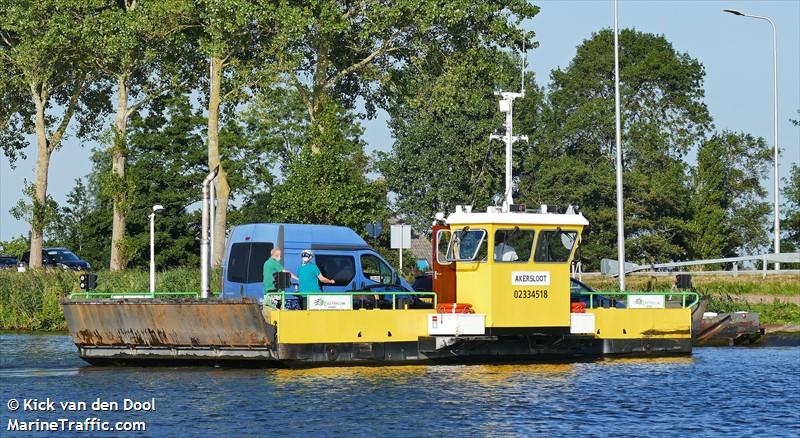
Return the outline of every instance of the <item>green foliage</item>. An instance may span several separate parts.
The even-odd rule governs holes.
[[[56,214],[58,219],[52,223],[48,236],[48,246],[61,246],[70,248],[79,255],[83,254],[84,245],[87,241],[87,234],[91,232],[85,222],[85,218],[90,215],[94,208],[92,197],[82,179],[75,179],[75,185],[68,195],[66,205],[59,207]]]
[[[58,300],[70,292],[77,290],[78,283],[77,276],[73,271],[53,270],[30,270],[22,274],[12,270],[0,271],[0,330],[66,330],[66,324]]]
[[[781,226],[789,241],[792,244],[795,251],[800,250],[800,165],[795,164],[791,167],[789,179],[784,184],[783,194],[785,201],[783,208],[786,215],[781,222]]]
[[[489,140],[489,135],[503,126],[505,116],[497,111],[497,97],[492,94],[498,88],[515,91],[519,90],[519,61],[515,56],[495,49],[488,49],[456,54],[446,59],[441,67],[403,75],[400,87],[403,91],[393,101],[388,111],[392,117],[389,123],[395,142],[390,153],[379,154],[379,168],[395,198],[394,209],[420,232],[427,233],[435,213],[452,211],[456,204],[492,205],[504,200],[504,146],[502,142]],[[516,126],[514,135],[527,132],[535,143],[534,121],[540,116],[543,96],[530,74],[527,79],[527,96],[515,102]],[[530,153],[529,147],[522,142],[515,144],[514,165],[518,172],[521,158]]]
[[[132,116],[128,137],[128,161],[126,178],[135,189],[129,192],[130,213],[127,219],[127,234],[121,243],[122,254],[133,267],[146,267],[149,263],[149,215],[153,205],[160,204],[166,208],[156,216],[156,261],[159,268],[198,264],[199,244],[196,239],[199,216],[188,209],[199,197],[198,182],[204,178],[206,153],[201,135],[205,119],[193,109],[186,95],[164,95],[154,100],[145,118],[137,114]],[[105,185],[107,176],[111,174],[111,150],[96,151],[94,174],[89,180],[96,182],[98,203],[97,210],[108,209],[115,198]],[[103,224],[97,231],[96,238],[105,239],[104,244],[92,250],[98,252],[91,257],[105,259],[111,242],[107,238],[111,225],[111,214],[105,214],[101,217],[87,217],[88,221],[99,221]]]
[[[87,20],[98,2],[77,0],[45,0],[34,2],[3,0],[0,4],[0,57],[9,70],[0,77],[0,92],[5,104],[0,112],[0,118],[4,139],[22,140],[20,136],[6,130],[20,130],[29,134],[34,132],[35,103],[38,99],[46,111],[59,105],[66,115],[59,119],[47,115],[44,121],[49,150],[56,150],[74,112],[80,124],[77,135],[86,136],[97,128],[97,118],[103,111],[108,95],[108,89],[103,82],[95,81],[93,60],[88,54],[90,44],[86,37],[92,32]],[[23,146],[16,143],[3,146],[5,153],[13,157],[12,150]]]
[[[281,29],[275,39],[276,67],[287,78],[286,83],[299,92],[308,108],[311,120],[316,122],[316,113],[324,107],[326,99],[330,98],[351,110],[362,97],[370,116],[391,92],[397,70],[418,70],[457,53],[480,47],[519,45],[524,35],[517,25],[524,19],[532,18],[538,11],[537,7],[524,0],[506,0],[498,2],[479,2],[456,0],[433,2],[421,0],[405,0],[389,2],[371,0],[355,3],[327,0],[312,4],[287,4],[279,10]]]
[[[762,324],[789,324],[796,325],[800,324],[800,305],[786,302],[776,299],[772,302],[754,303],[749,303],[736,300],[728,295],[714,295],[709,297],[708,310],[721,313],[729,312],[744,311],[759,313],[759,322]]]
[[[10,212],[13,217],[18,220],[23,220],[31,224],[31,228],[39,230],[46,230],[50,225],[55,223],[54,219],[57,215],[59,209],[58,204],[52,197],[48,195],[45,203],[40,202],[35,195],[35,185],[24,180],[23,198],[19,199],[16,205],[11,208]]]
[[[30,244],[28,240],[24,236],[20,235],[7,241],[0,241],[0,254],[5,255],[9,255],[19,257],[23,252],[28,250]]]
[[[326,127],[338,127],[320,130],[318,124],[312,125],[306,135],[306,147],[286,167],[285,179],[274,187],[269,202],[269,217],[269,221],[284,222],[332,224],[348,226],[363,234],[367,223],[385,219],[386,191],[384,184],[379,181],[370,181],[365,176],[368,170],[368,161],[363,152],[363,142],[359,139],[360,131],[350,115],[331,103],[331,107],[319,116],[328,119],[323,122]],[[313,152],[310,145],[312,141],[321,148],[318,152]]]
[[[703,98],[703,68],[699,61],[676,51],[664,37],[626,29],[621,31],[620,67],[622,108],[626,250],[631,261],[681,259],[686,257],[685,242],[689,216],[689,194],[684,157],[691,148],[700,145],[711,123]],[[534,153],[527,156],[520,180],[521,201],[530,205],[549,204],[577,204],[590,222],[584,241],[584,255],[589,266],[596,268],[601,258],[615,256],[616,248],[615,154],[613,51],[613,32],[604,29],[579,45],[575,57],[567,68],[552,73],[544,137]],[[530,131],[535,127],[521,127]]]
[[[759,181],[766,175],[771,153],[763,138],[755,138],[749,135],[724,132],[714,136],[702,144],[698,151],[697,164],[692,173],[693,192],[691,202],[692,218],[690,225],[689,247],[694,258],[700,259],[736,256],[741,251],[748,252],[753,251],[766,243],[767,237],[763,226],[767,221],[770,207],[762,198],[767,194]]]
[[[0,270],[0,330],[36,330],[55,331],[66,330],[66,323],[58,300],[74,292],[80,292],[78,272],[55,269],[30,270],[22,274],[12,270]],[[127,270],[118,272],[98,271],[97,291],[119,293],[149,290],[149,271]],[[192,268],[182,268],[157,272],[155,289],[159,292],[176,292],[199,291],[200,285],[199,270]],[[218,293],[221,282],[221,270],[212,270],[211,283],[212,293]]]

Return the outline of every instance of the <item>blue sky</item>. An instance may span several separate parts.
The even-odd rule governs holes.
[[[797,111],[800,107],[800,0],[764,1],[687,1],[624,0],[619,3],[619,26],[663,35],[679,50],[699,59],[706,68],[705,88],[707,104],[717,129],[741,131],[764,137],[772,148],[772,101],[772,33],[768,22],[723,13],[721,9],[737,9],[750,14],[769,16],[776,24],[778,36],[779,143],[782,149],[781,176],[786,178],[790,164],[800,162],[800,130],[789,123],[788,118],[798,118]],[[535,31],[539,47],[528,52],[528,62],[540,85],[547,86],[551,69],[567,66],[575,52],[575,47],[597,30],[613,26],[613,1],[586,0],[582,1],[534,1],[542,9],[535,18],[524,23],[523,27]],[[12,218],[8,210],[20,199],[23,179],[33,180],[36,153],[33,145],[26,152],[29,159],[17,163],[17,169],[11,170],[5,157],[0,158],[0,241],[28,232],[28,225]],[[76,179],[90,172],[89,156],[93,143],[83,143],[71,136],[51,159],[49,193],[59,202],[64,202]],[[390,148],[392,140],[386,127],[386,115],[382,112],[376,119],[364,122],[366,139],[369,150]],[[772,172],[764,184],[771,193]]]

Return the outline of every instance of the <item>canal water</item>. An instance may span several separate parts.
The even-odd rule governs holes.
[[[690,357],[651,359],[617,359],[587,363],[514,365],[360,367],[289,370],[262,369],[94,367],[81,362],[68,335],[0,334],[0,437],[23,435],[8,431],[9,421],[84,421],[86,417],[108,421],[144,421],[147,429],[130,436],[354,436],[418,436],[451,438],[457,436],[745,436],[800,437],[800,347],[723,348],[697,348]],[[25,410],[24,404],[12,412],[10,399],[23,403],[26,398],[39,400],[43,411]],[[59,402],[86,402],[85,410],[62,407]],[[101,433],[94,431],[83,436],[119,436],[125,433]]]

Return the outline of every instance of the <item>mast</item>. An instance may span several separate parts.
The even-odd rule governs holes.
[[[514,142],[522,140],[527,142],[529,138],[525,135],[513,136],[513,103],[514,99],[525,97],[524,80],[525,54],[523,44],[523,52],[521,58],[521,90],[519,93],[498,91],[493,94],[501,97],[499,104],[499,110],[506,114],[504,135],[490,134],[490,140],[501,140],[505,142],[505,188],[502,212],[508,212],[511,204],[513,204],[512,192],[513,188],[512,151]]]

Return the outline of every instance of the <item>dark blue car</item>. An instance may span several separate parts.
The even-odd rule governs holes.
[[[592,288],[578,280],[571,278],[570,282],[571,302],[583,302],[589,309],[590,300],[590,296],[582,293],[595,292]],[[626,308],[625,303],[616,296],[607,297],[602,295],[594,295],[592,299],[592,304],[594,308],[602,307],[606,308],[611,307],[622,308]]]
[[[79,257],[67,248],[46,248],[42,250],[42,265],[45,267],[57,267],[67,269],[88,271],[92,269],[89,263]],[[22,254],[21,261],[28,265],[30,262],[30,252],[27,251]]]

